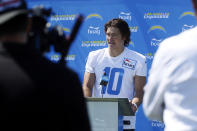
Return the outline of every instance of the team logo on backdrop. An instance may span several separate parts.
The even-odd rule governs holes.
[[[131,32],[138,32],[138,26],[133,26],[135,27],[129,27]]]
[[[89,26],[88,30],[88,34],[93,34],[100,35],[100,29],[99,28],[101,27],[97,27]]]
[[[100,41],[102,40],[98,41],[82,41],[82,42],[81,46],[84,47],[103,47],[107,45],[107,41],[106,40]]]
[[[86,19],[87,20],[93,18],[94,18],[98,19],[103,20],[102,16],[98,14],[91,14],[87,16]]]
[[[150,29],[148,30],[148,34],[149,33],[154,30],[160,30],[166,33],[166,32],[165,28],[159,25],[157,25],[150,27]]]
[[[60,55],[55,54],[51,56],[50,55],[50,60],[53,61],[59,61],[61,57]]]
[[[128,43],[134,47],[135,46],[133,41],[131,41]]]
[[[190,16],[194,17],[195,15],[195,13],[193,12],[185,12],[181,14],[179,18],[180,19],[181,19],[186,16]]]
[[[131,21],[132,17],[130,12],[126,13],[128,12],[120,12],[119,17],[120,19],[129,20]]]
[[[122,67],[124,67],[134,70],[136,66],[137,61],[135,60],[130,59],[128,58],[124,58],[122,65]]]
[[[182,32],[183,32],[190,29],[194,28],[194,25],[190,25],[184,24],[184,26],[182,28]]]
[[[62,29],[66,32],[70,32],[70,29],[68,28],[64,28]]]
[[[162,12],[164,13],[152,13],[148,12],[150,13],[145,13],[144,15],[144,19],[165,19],[169,18],[170,14],[169,12],[164,12],[166,13]]]
[[[77,15],[71,14],[73,15],[52,15],[50,19],[52,21],[71,21],[75,20],[76,16]]]
[[[56,62],[60,60],[61,58],[61,56],[59,55],[55,54],[51,56],[50,59],[52,61],[56,61]],[[76,56],[77,55],[67,55],[65,58],[66,61],[74,61]]]
[[[146,60],[150,59],[148,60],[153,60],[155,54],[153,53],[145,53],[144,56],[148,59]]]
[[[72,55],[74,54],[70,55],[67,55],[65,58],[66,61],[74,61],[76,57],[76,55]]]
[[[152,38],[151,42],[151,46],[156,46],[154,47],[158,46],[159,46],[159,45],[162,41],[162,39],[160,39]]]

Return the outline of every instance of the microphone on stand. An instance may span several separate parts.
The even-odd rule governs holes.
[[[103,99],[103,94],[105,94],[107,86],[109,79],[105,71],[103,75],[104,76],[102,76],[100,84],[102,88],[101,92],[102,96]]]

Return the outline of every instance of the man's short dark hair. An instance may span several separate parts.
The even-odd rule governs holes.
[[[125,43],[124,41],[124,46],[128,46],[130,41],[130,33],[131,35],[130,29],[127,23],[127,22],[122,19],[118,18],[114,18],[116,19],[113,19],[109,21],[105,24],[105,32],[107,32],[107,29],[110,27],[114,27],[118,28],[121,34],[121,36],[126,38]]]

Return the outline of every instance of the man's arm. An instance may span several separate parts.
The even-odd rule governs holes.
[[[83,86],[83,92],[85,97],[91,97],[92,95],[92,91],[95,81],[96,78],[94,73],[85,72]]]
[[[144,88],[146,81],[146,77],[144,76],[135,76],[134,79],[134,83],[135,91],[136,93],[131,102],[132,105],[133,105],[134,102],[137,106],[138,108],[142,102],[144,93],[143,87]],[[132,111],[133,110],[135,113],[137,109],[135,106],[134,106],[132,106]]]

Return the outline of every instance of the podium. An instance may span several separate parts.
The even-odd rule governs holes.
[[[132,112],[130,104],[127,98],[95,98],[89,97],[91,98],[86,98],[86,100],[90,122],[92,129],[92,131],[122,131],[123,127],[123,116],[134,116],[134,113]]]

